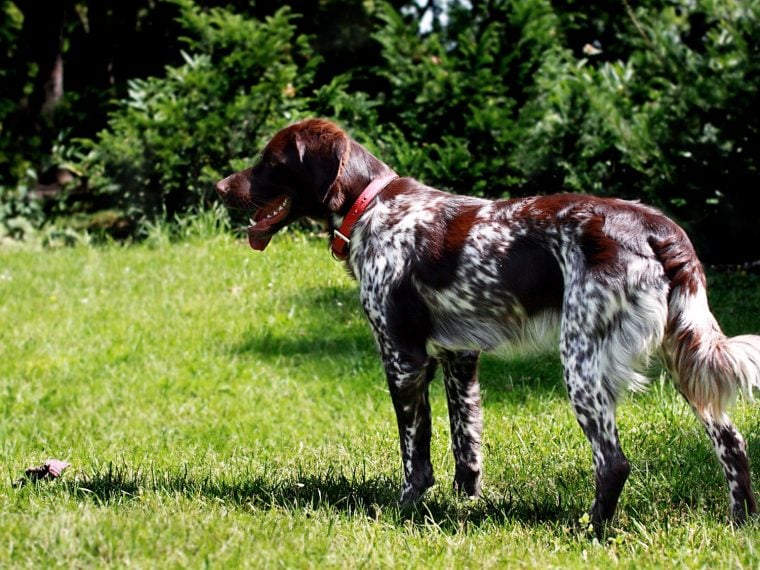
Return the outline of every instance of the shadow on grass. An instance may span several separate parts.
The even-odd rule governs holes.
[[[491,492],[481,499],[474,501],[456,496],[450,493],[431,492],[414,506],[402,507],[397,504],[399,481],[390,475],[370,476],[360,473],[347,474],[330,471],[320,474],[304,474],[293,477],[278,478],[259,475],[230,478],[207,476],[196,477],[186,473],[141,471],[123,467],[112,467],[86,478],[64,484],[66,492],[80,500],[89,500],[105,506],[123,504],[150,493],[184,495],[190,498],[202,497],[249,510],[280,509],[294,513],[308,513],[320,510],[339,512],[354,517],[379,518],[401,527],[411,523],[416,526],[436,526],[445,532],[454,533],[462,531],[464,526],[518,520],[527,524],[554,523],[571,524],[583,510],[579,503],[563,504],[562,495],[521,497],[510,494],[501,496]]]
[[[309,307],[304,313],[308,317],[303,321],[267,328],[252,328],[232,346],[227,348],[233,355],[272,361],[295,356],[319,360],[340,358],[355,359],[379,359],[378,351],[358,302],[356,290],[340,287],[308,288],[284,299],[284,306],[293,305]],[[531,391],[565,398],[560,362],[557,353],[505,357],[485,355],[481,358],[480,370],[481,386],[487,397],[485,402],[515,401],[519,402],[530,396]]]
[[[338,356],[347,357],[363,352],[377,353],[367,324],[362,316],[355,290],[338,287],[305,288],[297,294],[284,297],[282,301],[285,306],[295,306],[304,308],[301,319],[273,326],[267,329],[253,328],[230,349],[233,354],[244,356],[253,356],[264,358],[298,355],[317,358]]]
[[[357,353],[368,352],[376,353],[372,340],[349,329],[341,328],[331,332],[321,331],[312,333],[280,334],[268,332],[261,334],[251,333],[232,347],[233,354],[269,359],[295,355],[306,356],[314,358],[355,357]]]
[[[519,404],[530,398],[540,397],[552,399],[556,398],[568,400],[562,379],[562,369],[558,354],[550,352],[545,354],[537,354],[509,357],[502,357],[486,354],[481,357],[479,377],[485,405],[504,402]]]
[[[295,474],[272,473],[200,474],[186,470],[160,470],[136,468],[123,464],[118,466],[111,465],[78,480],[61,482],[66,493],[80,500],[89,500],[106,506],[127,503],[149,494],[182,495],[189,499],[206,498],[249,511],[281,510],[304,515],[320,510],[383,521],[401,527],[410,524],[421,527],[433,526],[445,532],[454,534],[473,527],[517,521],[527,525],[556,525],[560,527],[577,528],[578,520],[593,498],[592,475],[572,464],[547,476],[546,481],[486,482],[484,498],[474,501],[461,498],[448,489],[448,474],[439,473],[438,484],[419,503],[411,507],[401,507],[396,503],[400,480],[393,474],[369,475],[360,468],[349,473],[331,469],[319,472],[302,471]],[[690,437],[666,455],[651,446],[643,454],[632,451],[634,469],[623,497],[621,510],[637,517],[646,516],[663,517],[664,513],[706,509],[720,517],[725,508],[725,483],[709,442]],[[751,436],[748,441],[750,455],[760,454],[760,439]]]

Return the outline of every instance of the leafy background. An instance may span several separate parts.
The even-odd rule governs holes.
[[[184,0],[142,0],[127,4],[66,0],[41,19],[30,2],[2,0],[0,38],[2,92],[0,96],[0,224],[3,234],[22,238],[45,228],[64,226],[117,237],[145,236],[151,223],[204,210],[213,205],[213,181],[250,163],[272,132],[300,118],[319,114],[336,120],[395,169],[436,186],[474,195],[501,197],[568,191],[645,200],[658,206],[686,226],[703,258],[712,263],[748,263],[760,258],[760,220],[754,205],[758,187],[758,113],[753,112],[760,82],[758,50],[760,3],[737,0],[583,2],[538,0],[438,1],[215,2]],[[52,61],[58,61],[64,89],[51,95]]]

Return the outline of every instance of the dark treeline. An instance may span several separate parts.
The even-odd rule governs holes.
[[[760,259],[760,221],[753,196],[758,190],[758,115],[754,108],[760,82],[758,50],[760,3],[741,0],[560,1],[556,0],[283,1],[91,0],[41,3],[28,0],[0,0],[0,234],[21,237],[50,222],[138,237],[147,221],[193,212],[213,204],[212,183],[223,174],[251,162],[267,137],[284,124],[313,114],[333,118],[400,172],[453,191],[493,197],[572,191],[644,200],[659,206],[686,226],[705,260],[717,263],[742,263]]]

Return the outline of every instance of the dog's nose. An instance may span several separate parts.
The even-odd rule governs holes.
[[[218,195],[223,198],[230,190],[230,178],[232,177],[227,177],[217,183],[215,188]]]

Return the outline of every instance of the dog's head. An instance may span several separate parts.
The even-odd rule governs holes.
[[[278,132],[265,147],[258,162],[251,168],[235,173],[219,182],[215,189],[227,207],[252,211],[250,225],[247,230],[250,246],[257,250],[263,250],[276,232],[299,218],[306,217],[325,221],[330,215],[350,206],[350,198],[382,170],[387,168],[331,122],[320,119],[310,119],[292,125]]]

